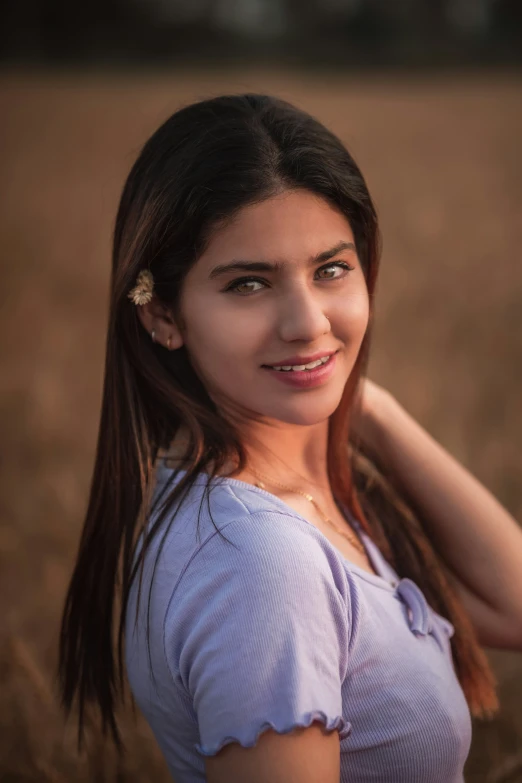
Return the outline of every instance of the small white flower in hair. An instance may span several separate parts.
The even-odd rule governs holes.
[[[148,270],[144,269],[137,276],[136,286],[128,293],[128,298],[132,300],[135,305],[143,305],[149,303],[152,299],[154,284],[152,273]]]

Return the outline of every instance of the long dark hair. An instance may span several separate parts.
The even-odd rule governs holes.
[[[491,716],[498,708],[494,677],[468,617],[449,584],[445,565],[425,534],[421,520],[352,434],[361,380],[367,368],[375,290],[380,254],[380,237],[376,212],[361,172],[341,141],[313,117],[283,100],[257,93],[216,97],[180,108],[146,142],[125,183],[115,223],[102,409],[90,495],[76,562],[65,602],[60,638],[59,671],[62,702],[67,714],[78,700],[80,743],[88,704],[99,707],[104,734],[109,730],[118,748],[122,747],[114,709],[125,693],[123,654],[125,612],[130,588],[161,518],[149,527],[155,463],[183,425],[189,435],[181,464],[184,474],[171,491],[165,513],[185,496],[202,470],[214,478],[232,455],[242,471],[246,465],[246,455],[235,427],[219,413],[183,348],[170,352],[151,342],[128,295],[141,269],[152,270],[157,297],[170,308],[181,329],[178,306],[182,280],[206,247],[213,233],[243,207],[289,189],[304,189],[322,197],[345,215],[352,228],[370,299],[370,323],[338,408],[330,417],[327,465],[333,495],[351,512],[400,575],[415,580],[433,607],[456,627],[451,643],[456,672],[474,717]],[[145,541],[134,565],[133,550],[141,533]]]

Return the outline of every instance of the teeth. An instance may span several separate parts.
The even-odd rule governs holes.
[[[315,361],[305,365],[287,366],[274,366],[272,369],[283,371],[302,371],[306,369],[309,370],[324,364],[329,360],[330,356],[327,356]]]

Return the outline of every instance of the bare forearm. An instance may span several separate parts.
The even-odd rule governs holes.
[[[365,435],[371,442],[370,447],[418,512],[426,531],[443,558],[460,580],[491,606],[522,623],[522,532],[516,521],[488,490],[461,464],[453,457],[390,395],[377,407],[365,425]]]

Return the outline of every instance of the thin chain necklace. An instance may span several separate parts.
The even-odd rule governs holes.
[[[261,479],[263,478],[285,490],[299,494],[304,497],[315,506],[323,521],[333,526],[337,532],[347,538],[354,547],[363,554],[366,555],[366,551],[363,544],[352,534],[340,528],[331,520],[326,516],[313,497],[308,493],[295,489],[276,481],[265,474],[255,470],[249,467],[250,472]],[[256,486],[266,490],[265,484],[262,481],[256,482]]]

